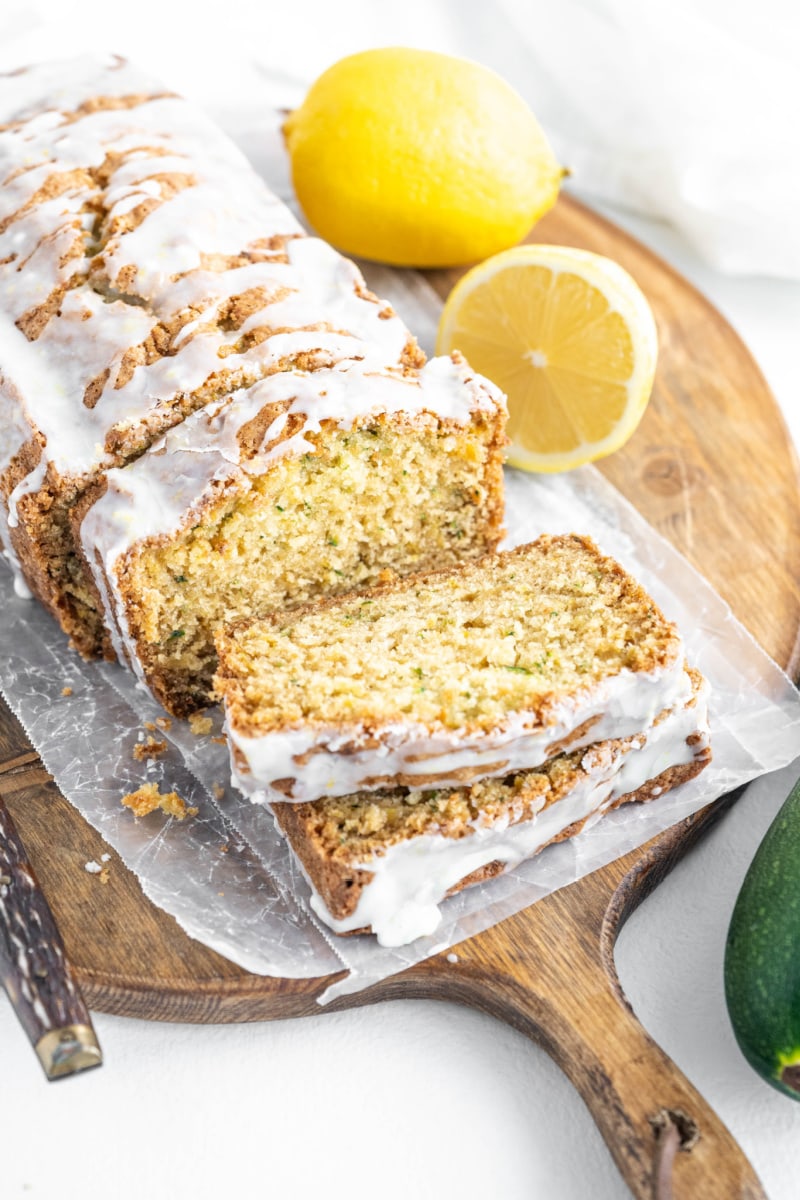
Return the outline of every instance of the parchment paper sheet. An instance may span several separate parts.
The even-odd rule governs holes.
[[[710,680],[713,764],[694,781],[647,805],[622,807],[580,836],[550,848],[512,872],[446,900],[437,933],[401,949],[380,948],[372,936],[338,939],[321,925],[307,907],[308,888],[267,813],[230,788],[226,747],[213,739],[221,733],[221,714],[212,708],[214,728],[209,736],[194,736],[186,722],[174,721],[166,734],[169,752],[148,764],[133,760],[132,748],[162,711],[131,675],[114,665],[82,662],[42,607],[14,596],[10,571],[0,569],[0,670],[3,692],[62,791],[138,877],[146,894],[194,937],[254,973],[306,978],[349,969],[349,975],[326,992],[322,999],[359,990],[489,926],[636,847],[735,786],[792,762],[800,747],[800,697],[782,671],[762,651],[711,587],[592,467],[560,477],[538,477],[507,471],[508,545],[532,539],[541,532],[586,532],[634,573],[684,633],[690,659]],[[200,813],[181,823],[157,813],[138,821],[119,804],[121,796],[147,780],[175,790]]]

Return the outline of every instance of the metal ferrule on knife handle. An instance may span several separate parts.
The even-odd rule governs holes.
[[[91,1019],[66,956],[64,946],[48,903],[37,881],[7,809],[0,797],[0,979],[49,1079],[55,1079],[101,1064],[102,1054],[91,1024]]]

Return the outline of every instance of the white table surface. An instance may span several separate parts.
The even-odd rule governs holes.
[[[48,1086],[4,996],[0,995],[0,1200],[28,1196],[46,1200],[122,1200],[280,1196],[292,1200],[369,1195],[385,1200],[486,1200],[487,1196],[511,1200],[622,1200],[629,1194],[578,1095],[541,1050],[492,1019],[451,1005],[408,1001],[305,1020],[238,1026],[167,1025],[95,1015],[106,1058],[103,1070]],[[727,1020],[722,989],[723,945],[734,898],[759,840],[800,771],[800,759],[792,768],[757,781],[723,822],[683,861],[628,923],[618,945],[617,962],[623,985],[643,1023],[718,1112],[748,1153],[772,1200],[796,1200],[800,1107],[762,1084],[739,1055]],[[800,312],[800,283],[725,278],[701,264],[672,230],[655,222],[605,210],[689,277],[714,301],[748,343],[772,386],[798,446],[800,434],[796,352]]]

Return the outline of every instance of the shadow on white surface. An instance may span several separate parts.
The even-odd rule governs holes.
[[[800,759],[789,768],[756,781],[725,817],[681,863],[632,917],[619,938],[616,957],[620,980],[641,1022],[721,1116],[750,1159],[770,1197],[791,1198],[798,1194],[796,1156],[785,1149],[800,1138],[800,1105],[767,1086],[747,1064],[735,1042],[725,1006],[723,978],[724,947],[730,918],[740,886],[760,841],[800,772]]]

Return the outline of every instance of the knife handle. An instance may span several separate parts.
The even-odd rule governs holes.
[[[9,813],[0,796],[0,980],[48,1078],[56,1079],[102,1064],[102,1054],[93,1029],[90,1016],[67,958],[62,940],[48,903],[39,885]]]

